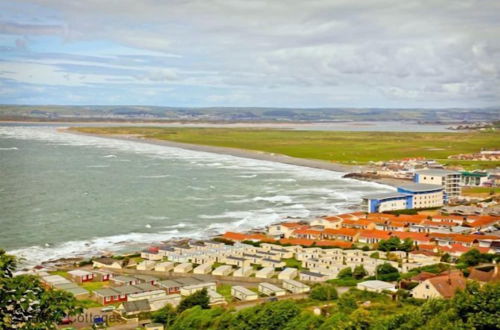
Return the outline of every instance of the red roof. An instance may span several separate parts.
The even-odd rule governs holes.
[[[353,237],[357,235],[358,234],[358,230],[350,228],[341,228],[339,229],[326,229],[322,232],[325,234],[334,235],[339,235]]]
[[[233,232],[227,232],[222,235],[223,238],[235,241],[254,240],[269,242],[274,242],[274,240],[262,234],[245,234]]]
[[[425,233],[407,232],[398,232],[394,231],[396,232],[392,232],[391,236],[394,236],[399,238],[403,240],[408,238],[413,240],[414,241],[425,242],[429,242],[432,240]]]
[[[242,241],[246,239],[246,235],[239,233],[231,232],[227,232],[223,234],[222,237],[226,239],[233,240]]]
[[[449,298],[453,297],[457,290],[465,288],[466,282],[465,278],[461,275],[456,273],[451,273],[453,274],[439,276],[428,279],[428,280],[441,295],[444,298]]]
[[[343,219],[337,216],[328,216],[323,218],[326,220],[332,222],[337,222],[342,220]]]
[[[341,241],[335,240],[320,240],[322,241],[317,241],[316,244],[318,246],[332,246],[332,247],[336,246],[340,248],[348,248],[352,247],[352,243],[350,242]]]
[[[279,242],[282,244],[301,245],[306,246],[310,246],[314,244],[315,242],[314,240],[304,239],[288,238],[290,239],[281,239]]]
[[[312,229],[296,229],[298,230],[294,230],[293,234],[302,235],[318,235],[318,236],[322,234],[322,231],[320,231]]]
[[[363,230],[360,235],[360,237],[369,238],[387,239],[390,238],[390,232],[386,231],[376,230]]]
[[[294,223],[291,222],[287,223],[282,223],[279,225],[290,228],[294,228],[304,226],[303,224],[299,223]]]
[[[493,224],[498,221],[500,221],[500,217],[488,216],[479,216],[475,217],[469,217],[470,220],[474,220],[473,221],[470,225],[473,227],[478,227],[485,226]]]

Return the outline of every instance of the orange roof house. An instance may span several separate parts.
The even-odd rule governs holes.
[[[363,230],[360,234],[358,240],[358,241],[362,243],[373,244],[378,243],[382,240],[386,240],[386,239],[390,238],[390,232],[378,230]]]
[[[355,241],[358,235],[359,231],[351,228],[341,228],[339,229],[325,229],[323,232],[323,238],[330,239],[334,239],[346,241]]]
[[[401,232],[393,231],[390,236],[394,236],[397,237],[402,240],[409,239],[410,239],[418,245],[431,243],[431,238],[427,236],[428,235],[424,233],[410,232]]]
[[[459,273],[450,273],[450,274],[433,277],[425,280],[415,287],[411,292],[413,297],[421,299],[436,298],[443,298],[447,299],[452,298],[455,294],[457,290],[461,290],[465,289],[466,281],[464,277]]]

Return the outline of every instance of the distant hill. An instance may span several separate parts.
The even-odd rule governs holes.
[[[218,107],[196,108],[168,107],[138,106],[28,106],[0,105],[0,120],[35,120],[66,121],[79,120],[85,121],[98,120],[117,120],[156,121],[160,120],[181,121],[224,121],[275,122],[360,121],[416,121],[430,123],[447,123],[489,121],[500,120],[500,107],[494,108],[460,108],[438,109],[405,109],[363,108],[269,108],[235,107]]]

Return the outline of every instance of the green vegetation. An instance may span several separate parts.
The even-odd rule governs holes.
[[[91,128],[74,128],[81,132],[103,134],[133,134],[147,138],[205,145],[235,148],[282,154],[294,157],[330,161],[344,163],[365,163],[372,161],[398,159],[409,157],[427,157],[439,160],[447,160],[448,156],[455,154],[477,152],[484,148],[496,148],[500,143],[500,132],[434,133],[392,132],[349,132],[327,131],[290,131],[271,129],[238,129],[216,128],[165,128],[143,127],[115,127],[103,128],[93,127]],[[498,162],[491,162],[493,166],[499,166]]]
[[[500,194],[500,187],[463,187],[462,190],[462,194],[466,195],[473,194],[486,194],[490,195],[495,194]]]
[[[328,283],[324,283],[326,284],[317,284],[314,286],[312,288],[309,295],[311,299],[317,300],[320,301],[328,301],[333,300],[338,298],[338,293],[336,288],[335,285]]]
[[[77,301],[79,306],[86,309],[87,308],[101,307],[102,305],[97,302],[93,300],[87,299],[82,299],[84,300],[79,300]]]
[[[406,239],[402,241],[397,237],[393,236],[386,240],[381,240],[378,244],[378,250],[387,252],[390,251],[404,251],[408,252],[412,250],[414,246],[412,240],[410,239]]]
[[[457,267],[461,267],[463,268],[477,265],[481,263],[490,263],[493,261],[500,261],[500,256],[494,254],[482,253],[476,249],[471,249],[459,257]]]
[[[192,294],[182,299],[177,308],[178,313],[182,313],[184,310],[197,306],[201,307],[203,309],[208,309],[209,307],[209,299],[206,288],[203,289]]]
[[[232,301],[233,298],[231,294],[231,287],[233,286],[226,284],[220,284],[217,288],[217,292],[223,296],[226,300],[227,301]]]
[[[15,257],[6,254],[5,251],[0,249],[0,329],[56,329],[55,324],[59,323],[66,315],[74,315],[81,313],[82,309],[75,298],[69,293],[58,290],[47,290],[43,288],[38,278],[31,275],[22,275],[13,277],[13,273],[17,266],[17,261]]]
[[[376,274],[377,279],[390,282],[399,280],[400,279],[400,275],[398,270],[390,264],[389,263],[385,263],[376,267]]]
[[[85,282],[80,285],[85,289],[86,289],[90,291],[95,291],[101,289],[105,286],[105,282]]]
[[[299,271],[304,269],[302,266],[302,265],[301,261],[300,261],[295,258],[290,258],[286,259],[283,259],[284,263],[285,261],[286,267],[288,267],[297,268]]]

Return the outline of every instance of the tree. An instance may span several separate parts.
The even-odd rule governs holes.
[[[399,280],[400,276],[398,269],[394,267],[390,264],[389,263],[385,263],[376,267],[376,275],[377,279],[384,281],[395,281]]]
[[[443,262],[449,263],[451,260],[451,255],[449,253],[445,253],[441,256],[440,261]]]
[[[395,251],[399,249],[401,242],[399,238],[394,236],[393,236],[386,240],[381,240],[378,245],[378,250],[389,252],[387,251]]]
[[[37,277],[29,275],[12,276],[17,264],[15,257],[8,255],[2,250],[0,250],[0,329],[13,329],[17,328],[30,329],[55,329],[57,324],[65,317],[75,315],[82,311],[73,295],[69,293],[50,289],[48,290],[44,289]]]
[[[358,308],[356,301],[353,297],[348,294],[343,294],[338,300],[337,304],[339,309],[342,313],[350,314],[352,312]]]
[[[333,300],[338,298],[338,293],[336,288],[333,284],[320,284],[313,287],[310,293],[310,298],[313,299],[321,301],[326,301]]]
[[[240,311],[235,315],[231,324],[230,329],[234,329],[251,330],[255,329],[278,330],[283,329],[287,323],[295,317],[300,314],[300,309],[294,301],[288,300],[267,303],[244,309]]]
[[[337,276],[338,279],[343,279],[352,278],[353,273],[350,267],[346,267],[339,272]]]
[[[361,279],[368,275],[368,274],[364,268],[363,265],[359,265],[355,267],[353,272],[352,273],[352,277],[359,280],[360,279]]]
[[[408,252],[412,251],[414,247],[414,243],[413,242],[410,238],[405,238],[401,243],[399,247],[399,250]]]
[[[199,306],[203,309],[208,309],[209,307],[209,298],[206,287],[205,289],[204,287],[203,289],[192,294],[182,299],[177,308],[177,312],[180,314],[181,313],[185,310],[191,308],[195,306]]]
[[[302,313],[290,320],[282,330],[316,330],[321,326],[323,322],[323,318],[315,315],[309,312],[302,312]]]
[[[172,305],[169,304],[164,307],[152,313],[151,318],[155,323],[159,323],[163,324],[167,327],[169,327],[175,321],[177,314],[175,310],[172,306]]]

